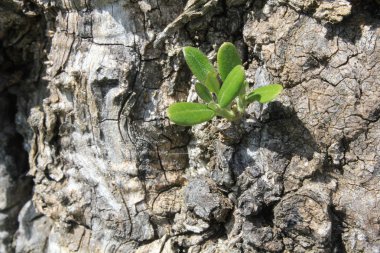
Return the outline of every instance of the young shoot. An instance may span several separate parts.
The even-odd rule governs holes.
[[[247,93],[248,83],[245,79],[245,73],[240,56],[235,46],[231,43],[225,42],[220,47],[217,54],[217,61],[218,73],[205,54],[198,49],[190,46],[184,48],[183,51],[186,62],[192,72],[199,82],[195,83],[195,91],[204,103],[180,102],[170,105],[167,111],[169,119],[176,124],[184,126],[190,126],[208,121],[217,116],[223,117],[230,121],[234,121],[240,119],[245,112],[245,110],[249,104],[255,101],[262,103],[268,103],[277,97],[282,92],[283,88],[280,84],[273,84],[264,86]]]

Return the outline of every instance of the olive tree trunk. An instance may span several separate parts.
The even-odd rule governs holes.
[[[233,252],[380,252],[380,90],[380,3],[376,0],[266,0],[25,0],[1,0],[0,5],[0,196],[0,252]],[[273,83],[281,83],[285,89],[276,101],[263,106],[256,104],[250,105],[244,118],[232,123],[220,118],[192,127],[176,126],[167,119],[166,109],[170,104],[179,101],[196,101],[192,76],[184,61],[181,49],[189,45],[199,47],[214,62],[217,50],[224,41],[233,42],[240,51],[251,88]]]

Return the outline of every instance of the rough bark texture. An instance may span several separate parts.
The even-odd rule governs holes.
[[[0,106],[0,181],[0,252],[317,252],[380,252],[380,181],[380,80],[380,5],[378,1],[316,0],[188,0],[87,0],[25,1],[8,0],[0,2]],[[230,41],[237,45],[244,59],[248,80],[257,87],[270,83],[282,83],[286,89],[276,101],[264,106],[251,105],[245,118],[238,122],[230,123],[220,119],[190,128],[172,125],[166,117],[165,109],[173,102],[182,100],[195,101],[192,78],[181,53],[181,47],[188,45],[198,46],[214,60],[217,49],[223,41]],[[29,153],[29,174],[26,160]]]
[[[44,70],[43,61],[48,41],[44,34],[47,23],[42,11],[35,3],[29,2],[22,3],[17,1],[4,0],[0,2],[0,140],[0,252],[12,252],[24,244],[23,250],[17,252],[27,252],[27,249],[33,249],[38,252],[49,233],[35,234],[30,234],[32,230],[39,229],[39,224],[50,222],[48,218],[34,212],[30,201],[26,203],[32,196],[33,179],[26,176],[28,171],[28,153],[30,149],[33,132],[27,122],[31,108],[41,103],[43,98],[47,97],[46,85],[41,79]],[[20,240],[14,241],[17,229],[22,229],[26,237],[19,236]],[[26,215],[18,221],[18,215]]]

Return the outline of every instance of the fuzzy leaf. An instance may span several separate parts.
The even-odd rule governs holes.
[[[207,75],[205,83],[205,86],[212,92],[216,94],[218,94],[218,93],[220,89],[220,85],[219,81],[215,72],[209,72]]]
[[[216,72],[213,66],[208,59],[207,56],[198,49],[193,47],[187,46],[189,47],[184,47],[183,51],[185,59],[190,69],[196,78],[203,84],[205,84],[206,79],[209,72]]]
[[[273,100],[274,99],[282,92],[283,88],[281,85],[277,84],[273,84],[261,87],[260,87],[256,89],[250,93],[246,96],[246,100],[249,104],[250,103],[254,101],[257,101],[261,103],[267,103]]]
[[[175,103],[169,106],[168,111],[167,109],[168,116],[170,120],[179,125],[186,126],[190,126],[201,123],[207,121],[211,119],[215,116],[215,112],[213,110],[209,109],[207,105],[203,104],[186,102],[178,102],[180,103]]]
[[[224,81],[232,70],[232,69],[238,65],[242,65],[242,62],[238,52],[236,48],[233,44],[229,42],[224,42],[221,46],[218,51],[217,56],[218,70],[222,80]]]
[[[244,79],[245,79],[244,70],[243,66],[239,65],[239,66],[234,67],[232,71],[229,74],[223,84],[219,92],[218,97],[218,104],[223,108],[227,107],[239,93],[243,85]]]
[[[206,102],[208,102],[212,101],[212,96],[210,92],[207,88],[207,87],[200,83],[196,83],[195,86],[196,93],[197,93],[200,98]]]

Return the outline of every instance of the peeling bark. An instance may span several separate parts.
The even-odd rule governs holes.
[[[275,0],[121,1],[96,0],[34,1],[19,2],[10,0],[0,3],[2,65],[0,69],[1,135],[5,141],[0,146],[0,167],[2,183],[0,187],[0,251],[9,252],[259,252],[376,252],[380,250],[378,201],[380,160],[380,85],[378,77],[380,70],[380,6],[377,1]],[[191,128],[171,125],[164,110],[175,101],[196,101],[192,78],[181,53],[182,46],[197,45],[214,60],[216,51],[223,41],[232,41],[242,54],[248,79],[255,87],[273,83],[284,84],[284,92],[276,101],[264,106],[251,104],[243,120],[231,123],[219,118]],[[33,194],[31,180],[25,175],[27,169],[34,182]],[[26,151],[29,155],[29,167],[24,163]]]

